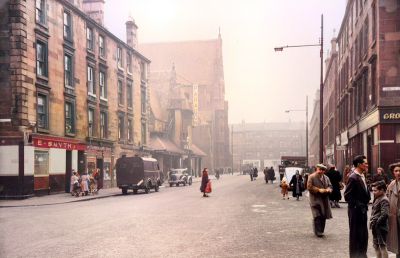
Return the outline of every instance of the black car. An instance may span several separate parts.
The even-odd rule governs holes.
[[[187,173],[187,168],[183,168],[179,169],[170,169],[170,171],[168,173],[168,182],[171,188],[174,185],[178,186],[181,184],[185,186],[188,184],[189,185],[193,184],[192,183],[192,176]]]

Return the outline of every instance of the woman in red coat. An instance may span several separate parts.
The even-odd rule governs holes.
[[[206,168],[204,168],[202,174],[202,180],[200,188],[200,191],[203,193],[203,197],[208,197],[208,196],[206,192],[206,188],[209,181],[208,174],[208,169]]]

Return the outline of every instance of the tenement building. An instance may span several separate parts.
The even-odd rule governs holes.
[[[126,22],[127,42],[123,42],[103,27],[103,13],[104,0],[9,0],[0,7],[0,84],[2,91],[0,98],[0,196],[17,196],[21,197],[42,193],[69,191],[72,168],[81,173],[90,173],[97,169],[101,172],[100,186],[107,187],[114,183],[113,167],[117,158],[124,154],[131,155],[145,153],[148,136],[149,91],[147,83],[147,67],[150,61],[137,51],[136,33],[137,27],[133,20]]]
[[[337,39],[339,48],[338,55],[338,75],[336,89],[337,116],[336,151],[336,159],[339,169],[343,169],[344,165],[351,164],[352,159],[355,155],[362,154],[366,155],[369,160],[370,171],[375,171],[379,166],[387,170],[389,164],[400,160],[400,25],[400,5],[398,0],[379,1],[373,0],[348,0],[345,13]]]

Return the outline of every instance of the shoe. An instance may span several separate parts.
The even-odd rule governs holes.
[[[316,236],[320,238],[321,238],[325,235],[323,233],[317,232],[316,231]]]

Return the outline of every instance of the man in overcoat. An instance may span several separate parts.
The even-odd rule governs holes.
[[[321,164],[318,164],[314,173],[309,176],[307,183],[307,188],[309,192],[309,200],[312,213],[313,217],[313,224],[314,234],[318,237],[322,237],[324,232],[326,220],[332,218],[331,208],[329,202],[329,195],[332,191],[332,186],[328,177],[324,173],[327,169],[325,165]]]
[[[396,254],[396,257],[399,258],[400,256],[400,230],[399,232],[400,224],[400,214],[399,210],[400,206],[399,201],[400,203],[400,162],[398,163],[394,163],[389,166],[391,172],[393,173],[394,179],[389,185],[387,190],[387,194],[389,199],[390,206],[389,215],[389,229],[388,233],[387,246],[388,250]]]
[[[367,187],[366,179],[364,174],[368,171],[368,163],[366,157],[362,155],[359,155],[352,161],[355,168],[353,172],[348,179],[344,195],[345,199],[348,204],[349,232],[350,230],[349,239],[349,249],[351,258],[367,257],[368,239],[368,225],[367,227],[368,220],[367,216],[368,206],[371,197]]]

